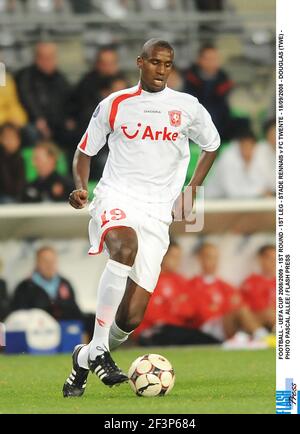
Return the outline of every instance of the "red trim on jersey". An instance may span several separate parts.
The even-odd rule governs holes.
[[[82,140],[82,141],[79,146],[80,149],[85,150],[87,143],[88,138],[88,134],[87,131],[85,135]]]
[[[124,225],[121,225],[117,226],[113,226],[108,228],[102,233],[99,246],[98,252],[93,253],[89,253],[89,255],[96,255],[101,253],[102,252],[105,239],[106,234],[111,230],[113,229],[117,229],[126,227],[128,227]]]
[[[113,100],[109,117],[109,123],[112,131],[114,128],[114,124],[118,109],[119,104],[124,100],[132,97],[140,95],[142,90],[141,86],[139,86],[138,90],[135,92],[131,94],[124,94],[120,95]]]

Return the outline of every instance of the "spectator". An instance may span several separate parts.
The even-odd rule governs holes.
[[[54,317],[57,321],[66,320],[84,320],[86,330],[89,334],[93,331],[94,320],[93,316],[83,314],[77,304],[73,288],[70,282],[59,274],[58,269],[58,258],[56,250],[49,246],[45,246],[37,250],[35,268],[31,276],[19,283],[14,292],[11,302],[11,311],[36,308],[44,310]]]
[[[241,287],[241,290],[246,304],[251,310],[260,324],[271,331],[275,329],[276,315],[276,250],[274,245],[265,245],[258,250],[258,259],[260,272],[251,274],[244,282]]]
[[[259,158],[265,166],[265,173],[268,178],[269,186],[271,192],[275,195],[276,189],[276,119],[271,119],[266,122],[264,127],[265,139],[259,142],[258,150],[260,155]]]
[[[174,90],[181,91],[183,90],[183,84],[184,86],[183,79],[181,72],[175,67],[173,67],[172,71],[168,79],[168,87]]]
[[[7,123],[0,127],[0,203],[4,203],[17,202],[21,200],[23,191],[25,186],[25,177],[24,162],[20,150],[21,140],[19,128],[14,125],[9,123]]]
[[[59,154],[59,149],[51,142],[47,141],[43,141],[38,143],[34,149],[33,156],[33,163],[37,171],[38,176],[37,179],[27,185],[24,192],[23,199],[26,202],[37,202],[50,201],[57,202],[66,201],[73,188],[73,183],[69,178],[57,173],[56,168],[57,161]]]
[[[178,272],[182,254],[180,246],[175,241],[171,242],[167,253],[164,258],[162,265],[162,271],[155,289],[148,306],[142,323],[136,330],[134,334],[138,339],[139,344],[147,346],[150,345],[164,345],[201,344],[218,343],[219,341],[197,330],[191,328],[194,314],[194,304],[189,292],[186,279],[181,276]]]
[[[7,74],[5,86],[0,86],[0,126],[6,123],[13,123],[20,127],[22,127],[26,124],[27,120],[27,115],[18,98],[15,82],[13,78],[10,74]]]
[[[0,322],[1,322],[5,319],[9,312],[9,300],[7,292],[6,281],[2,278],[0,278]],[[2,270],[3,264],[0,258],[0,273],[2,273]],[[1,334],[1,330],[0,328],[0,332]]]
[[[74,91],[70,101],[70,117],[74,120],[77,133],[77,142],[84,132],[92,115],[92,114],[99,102],[107,96],[111,85],[110,79],[117,76],[120,77],[120,72],[118,55],[115,49],[109,46],[100,49],[97,55],[94,67],[91,71],[87,72],[80,81]]]
[[[222,341],[232,338],[241,330],[257,339],[264,337],[269,333],[265,329],[260,327],[260,325],[248,307],[244,305],[242,297],[238,290],[217,277],[217,273],[219,260],[219,253],[217,247],[209,243],[204,243],[197,252],[196,256],[201,269],[201,275],[193,278],[190,282],[190,287],[192,291],[193,303],[195,307],[195,311],[194,326]]]
[[[219,51],[213,45],[207,44],[201,48],[195,63],[185,72],[185,80],[184,91],[196,97],[199,101],[209,112],[217,128],[222,140],[227,140],[231,135],[231,121],[230,110],[228,102],[228,96],[230,91],[233,87],[233,83],[225,72],[221,68],[221,61]]]
[[[118,75],[112,77],[110,81],[110,85],[108,88],[109,92],[108,95],[114,92],[117,92],[124,89],[128,87],[128,83],[127,81],[122,74],[118,74]]]
[[[253,198],[267,196],[272,194],[274,186],[270,185],[270,180],[273,176],[274,168],[271,167],[262,156],[254,134],[250,131],[245,131],[239,135],[236,141],[231,144],[224,150],[216,164],[214,172],[206,184],[205,193],[206,197],[225,198]]]
[[[53,139],[61,146],[65,146],[66,128],[66,104],[69,97],[70,87],[65,77],[58,69],[57,47],[56,44],[49,42],[39,42],[35,48],[35,55],[33,64],[21,70],[17,75],[17,83],[20,98],[28,114],[30,123],[34,126],[34,130],[37,134],[37,138],[44,139]]]

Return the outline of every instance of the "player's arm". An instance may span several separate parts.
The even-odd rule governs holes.
[[[87,203],[88,197],[88,184],[90,169],[91,160],[91,156],[85,154],[78,149],[77,149],[74,155],[73,164],[73,176],[76,189],[72,191],[69,197],[69,202],[71,206],[77,209],[84,208]]]
[[[107,99],[102,101],[96,109],[90,121],[89,125],[78,146],[73,159],[73,176],[76,189],[69,195],[69,202],[71,206],[77,209],[80,209],[85,207],[88,201],[88,183],[90,171],[91,158],[98,153],[98,151],[106,144],[107,135],[111,132],[108,121],[108,109],[109,105]]]
[[[183,215],[186,219],[192,211],[193,207],[197,194],[197,187],[201,186],[211,167],[217,155],[217,150],[209,152],[207,151],[202,151],[202,152],[193,175],[189,183],[185,188],[185,189],[176,200],[173,211],[173,218],[179,217],[180,220]]]
[[[196,191],[197,187],[201,186],[209,171],[217,155],[218,150],[210,151],[205,151],[203,150],[200,157],[197,165],[193,175],[189,183],[186,188],[191,188],[193,192],[193,196],[196,195]]]
[[[199,145],[202,150],[201,155],[193,175],[189,183],[182,194],[180,195],[175,204],[174,213],[180,212],[181,216],[181,210],[186,211],[182,214],[186,217],[190,214],[197,192],[197,187],[201,187],[217,155],[217,151],[220,145],[220,138],[217,130],[212,121],[211,117],[205,108],[197,102],[196,107],[196,113],[193,121],[189,129],[189,138]],[[188,195],[187,200],[184,200],[184,196]]]

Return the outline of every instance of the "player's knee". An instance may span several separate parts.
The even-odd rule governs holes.
[[[111,255],[111,259],[126,265],[131,266],[133,265],[137,252],[137,244],[133,243],[127,243],[120,245],[119,248],[114,251]]]
[[[110,234],[109,241],[107,244],[109,244],[110,258],[125,265],[132,266],[135,260],[138,248],[138,242],[137,237],[135,231],[129,228],[125,228],[127,229],[122,232],[120,231],[119,233],[115,232],[114,234]]]

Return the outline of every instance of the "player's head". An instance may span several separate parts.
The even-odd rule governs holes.
[[[33,164],[35,167],[39,176],[42,177],[47,177],[53,172],[54,172],[59,154],[59,150],[54,143],[47,141],[42,141],[37,143],[34,149],[33,154]]]
[[[55,43],[51,42],[38,42],[35,47],[35,54],[34,61],[35,59],[35,64],[38,68],[41,71],[45,74],[50,75],[56,71],[58,62],[57,51],[57,47]]]
[[[143,46],[141,53],[137,59],[137,65],[140,70],[140,78],[143,89],[150,92],[157,92],[163,90],[167,83],[168,78],[172,70],[174,55],[174,48],[166,41],[154,38],[147,41]]]
[[[0,145],[5,149],[6,153],[10,154],[14,154],[16,152],[20,149],[21,141],[20,131],[18,127],[13,124],[9,123],[5,123],[7,124],[2,125],[0,129]]]
[[[272,119],[266,122],[264,127],[265,135],[267,142],[272,146],[275,151],[276,147],[276,119]]]
[[[221,59],[220,54],[217,48],[212,44],[207,43],[201,47],[198,53],[197,62],[198,66],[206,73],[209,75],[214,75],[219,71],[221,64]]]
[[[198,260],[201,267],[202,274],[205,275],[215,275],[217,272],[219,260],[219,253],[217,248],[214,244],[206,242],[205,241],[196,251],[196,256]]]
[[[50,246],[42,246],[36,253],[36,263],[35,270],[40,274],[46,279],[50,280],[57,275],[58,267],[58,261],[57,254],[54,248]]]
[[[162,268],[161,266],[163,272],[170,272],[177,273],[180,265],[181,261],[182,254],[180,245],[175,241],[171,239],[170,244],[168,250],[164,257],[162,264]]]
[[[98,73],[104,77],[108,77],[113,76],[119,73],[119,59],[118,54],[114,47],[110,46],[106,46],[101,48],[98,52],[96,57],[95,68]]]
[[[237,134],[236,138],[239,145],[240,153],[242,158],[246,164],[251,162],[252,158],[253,158],[256,144],[256,138],[254,134],[251,130],[247,130]]]
[[[259,264],[262,274],[268,277],[274,277],[276,273],[276,249],[274,245],[264,245],[259,249],[258,254],[258,258]]]

